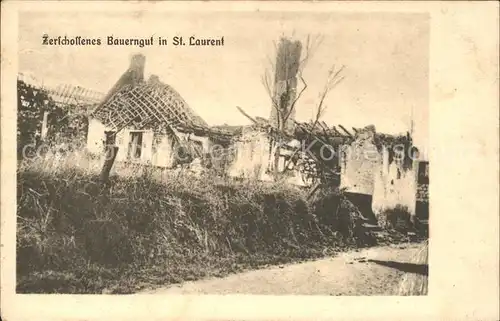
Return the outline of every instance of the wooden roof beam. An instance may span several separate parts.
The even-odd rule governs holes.
[[[339,128],[341,128],[349,137],[354,138],[354,137],[346,128],[339,124],[339,126],[338,124]]]
[[[237,106],[236,107],[240,113],[241,113],[247,118],[255,124],[258,124],[257,120],[256,120],[244,111],[241,107]]]
[[[334,133],[338,135],[338,136],[345,137],[345,135],[343,135],[340,131],[339,132],[335,126],[332,126],[332,131],[333,129]]]

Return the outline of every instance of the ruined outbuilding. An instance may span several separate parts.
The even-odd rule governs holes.
[[[270,119],[249,116],[241,110],[253,123],[249,126],[235,126],[211,127],[199,117],[176,90],[153,75],[148,80],[144,79],[145,57],[141,55],[134,55],[128,68],[106,95],[89,91],[79,87],[63,86],[47,90],[57,103],[83,105],[91,108],[87,138],[87,148],[91,153],[103,154],[105,145],[114,145],[119,148],[115,160],[169,168],[186,163],[203,165],[201,161],[214,145],[222,146],[226,151],[232,150],[232,157],[225,171],[228,176],[247,179],[274,180],[276,168],[280,179],[291,184],[305,186],[313,189],[320,184],[329,184],[344,190],[362,211],[374,215],[398,206],[406,207],[411,214],[418,214],[424,221],[428,219],[428,162],[408,157],[413,153],[411,134],[389,135],[377,132],[374,126],[347,130],[343,125],[330,126],[321,121],[302,123],[295,121],[293,111],[279,126],[279,109],[272,109]],[[275,77],[274,97],[281,97],[284,87],[292,86],[292,92],[296,92],[296,70]],[[300,47],[293,43],[287,43],[298,51]],[[302,146],[312,146],[306,151],[302,151]]]

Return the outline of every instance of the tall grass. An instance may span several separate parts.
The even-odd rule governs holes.
[[[137,165],[117,163],[111,178],[112,188],[108,191],[100,188],[98,176],[102,160],[81,153],[64,157],[48,156],[33,161],[20,163],[17,178],[17,260],[18,292],[98,293],[105,291],[129,293],[146,286],[162,285],[212,275],[222,275],[242,268],[323,256],[348,245],[357,235],[343,232],[342,226],[351,226],[348,205],[339,200],[340,210],[320,198],[308,203],[306,192],[296,187],[275,183],[252,181],[237,182],[226,178],[203,175],[196,176],[184,171],[166,171]]]

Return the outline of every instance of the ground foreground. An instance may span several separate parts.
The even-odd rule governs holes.
[[[426,295],[428,271],[426,243],[413,243],[376,247],[355,251],[346,252],[334,257],[308,262],[275,266],[262,269],[235,274],[222,278],[215,278],[184,283],[154,290],[146,291],[142,293],[163,294],[262,294],[284,295],[288,294],[303,295]]]
[[[32,166],[18,172],[17,203],[16,273],[18,293],[54,293],[77,294],[104,293],[128,294],[179,283],[225,276],[282,264],[289,264],[335,256],[350,250],[378,245],[399,244],[418,239],[416,234],[405,233],[396,222],[408,222],[409,213],[400,210],[394,224],[383,224],[376,233],[361,227],[362,218],[357,207],[340,191],[323,191],[310,200],[306,191],[279,182],[270,184],[253,181],[241,182],[223,178],[215,182],[212,176],[195,177],[187,174],[160,178],[150,173],[138,173],[129,167],[130,175],[112,177],[112,189],[102,189],[98,183],[98,174],[68,167],[51,171],[46,169],[44,164],[27,164]],[[384,214],[380,216],[382,222],[393,222],[394,215]],[[323,268],[327,276],[333,274],[327,268]]]

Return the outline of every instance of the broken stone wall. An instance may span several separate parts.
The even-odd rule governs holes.
[[[375,133],[372,131],[367,131],[359,136],[350,146],[346,146],[343,148],[343,152],[340,158],[341,173],[340,188],[345,188],[349,192],[369,195],[373,195],[375,179],[375,174],[381,166],[381,156],[373,142],[373,137]]]
[[[199,136],[192,134],[179,132],[175,130],[172,130],[174,134],[154,133],[152,153],[152,164],[155,166],[170,168],[182,163],[189,163],[197,159],[197,164],[204,155],[198,155],[198,153],[204,154],[210,152],[213,144],[211,140],[207,137]],[[174,135],[179,139],[184,148],[181,148]]]
[[[228,172],[229,176],[242,178],[264,180],[268,179],[266,171],[270,158],[270,143],[267,133],[262,131],[250,129],[245,129],[240,138],[236,141],[232,147],[234,149],[235,157],[233,162],[230,166]]]
[[[267,133],[262,131],[250,129],[246,129],[239,140],[232,146],[235,156],[233,161],[229,168],[228,173],[229,176],[249,179],[253,179],[265,181],[271,181],[275,178],[272,177],[274,161],[273,157],[276,146],[271,146],[271,142]],[[288,171],[287,169],[285,176],[279,177],[286,183],[301,186],[311,185],[306,182],[297,168],[290,166]],[[292,153],[291,151],[282,148],[280,152],[280,158],[278,164],[278,173],[285,173],[285,165],[289,165],[288,160]]]
[[[415,208],[417,191],[416,164],[409,169],[404,168],[402,160],[395,158],[390,159],[388,147],[383,147],[380,152],[373,142],[375,131],[366,131],[357,137],[354,143],[346,149],[340,160],[341,166],[341,182],[340,187],[345,188],[347,192],[368,195],[372,195],[372,210],[376,216],[386,210],[400,206],[407,207],[411,214],[415,215]]]
[[[398,206],[406,207],[411,214],[415,215],[415,209],[417,189],[415,166],[413,166],[409,169],[404,168],[401,160],[395,159],[389,162],[389,151],[383,146],[381,167],[375,173],[374,188],[372,208],[376,215],[381,213],[386,210],[395,208]]]

